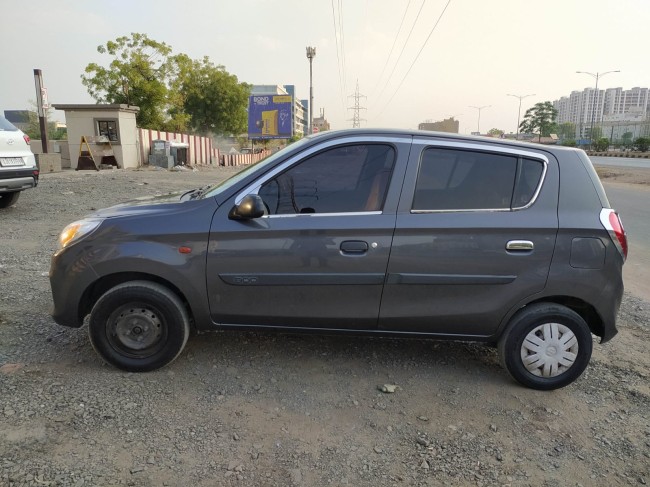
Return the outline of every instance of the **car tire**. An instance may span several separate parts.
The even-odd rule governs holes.
[[[7,208],[16,203],[20,195],[19,191],[14,192],[6,193],[0,193],[0,209]]]
[[[498,349],[502,364],[514,379],[523,385],[538,390],[552,390],[564,387],[576,380],[583,372],[587,366],[591,357],[593,345],[591,332],[585,320],[573,310],[555,303],[537,303],[525,307],[513,317],[499,340]]]
[[[90,340],[94,348],[105,361],[118,368],[133,372],[145,372],[161,368],[176,359],[186,345],[190,329],[188,312],[180,298],[165,286],[147,281],[132,281],[115,286],[102,295],[92,309],[89,322],[89,332]]]

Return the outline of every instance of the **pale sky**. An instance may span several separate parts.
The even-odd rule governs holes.
[[[365,94],[362,127],[416,128],[419,122],[456,116],[463,134],[476,130],[478,110],[469,107],[491,105],[481,111],[480,132],[495,128],[515,132],[519,100],[505,94],[536,95],[523,100],[522,113],[536,102],[552,100],[595,84],[593,78],[575,71],[603,72],[621,70],[601,78],[598,88],[650,86],[650,0],[452,0],[409,74],[403,79],[449,0],[182,0],[114,0],[101,2],[86,0],[32,0],[28,2],[2,0],[0,109],[26,109],[35,98],[33,68],[41,68],[51,104],[94,103],[79,78],[90,61],[108,65],[109,57],[96,52],[97,46],[122,35],[139,32],[171,45],[175,53],[183,52],[196,59],[206,55],[245,82],[253,84],[295,84],[299,98],[309,98],[309,66],[304,48],[314,46],[317,51],[313,64],[315,115],[323,107],[333,129],[350,128],[352,94],[358,79],[361,94]],[[339,61],[332,6],[337,20],[342,19],[342,39],[338,37]],[[424,5],[408,43],[404,43],[423,1]],[[395,41],[395,49],[387,65],[387,57]],[[405,11],[401,33],[394,42]],[[55,118],[63,120],[63,115],[57,112]]]

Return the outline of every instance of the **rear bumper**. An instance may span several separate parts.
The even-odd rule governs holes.
[[[0,171],[0,193],[20,191],[36,187],[38,183],[39,175],[38,169],[34,167],[35,168],[23,169],[18,169],[4,170]]]

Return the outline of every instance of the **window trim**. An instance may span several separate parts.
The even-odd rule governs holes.
[[[470,143],[439,141],[434,142],[423,139],[414,139],[413,144],[421,147],[416,176],[416,185],[422,162],[422,157],[426,149],[431,148],[439,148],[448,149],[467,150],[498,155],[516,156],[520,159],[526,158],[542,162],[543,166],[542,173],[539,182],[531,199],[526,205],[518,207],[504,208],[451,209],[412,209],[413,201],[411,201],[410,214],[452,213],[485,212],[509,212],[525,210],[532,206],[536,201],[541,191],[548,169],[549,160],[547,156],[539,153],[520,149],[505,147],[495,147],[483,145],[475,143]]]
[[[340,139],[333,139],[309,148],[293,156],[269,171],[244,188],[235,198],[235,205],[240,204],[244,197],[251,194],[257,195],[263,184],[298,163],[323,151],[338,147],[363,143],[370,144],[381,144],[390,146],[393,150],[395,154],[395,158],[393,166],[393,171],[398,163],[399,153],[398,148],[398,144],[406,142],[404,138],[394,137],[370,136],[352,136]],[[383,214],[383,211],[372,210],[370,211],[303,214],[269,215],[264,216],[273,218],[280,217],[329,216],[353,216],[375,214]]]
[[[95,132],[95,136],[100,136],[100,132],[99,125],[100,122],[114,122],[116,129],[117,140],[113,141],[108,136],[110,144],[117,145],[121,145],[120,129],[119,118],[111,118],[95,117],[93,120]]]

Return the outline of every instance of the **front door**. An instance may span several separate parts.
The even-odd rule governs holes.
[[[400,159],[402,171],[408,156],[409,143],[366,143],[328,144],[284,163],[243,192],[260,194],[269,212],[263,217],[245,221],[229,220],[228,213],[237,199],[225,204],[216,212],[212,222],[207,270],[209,300],[213,321],[224,324],[363,329],[376,329],[382,291],[395,224],[399,188],[389,189]]]

